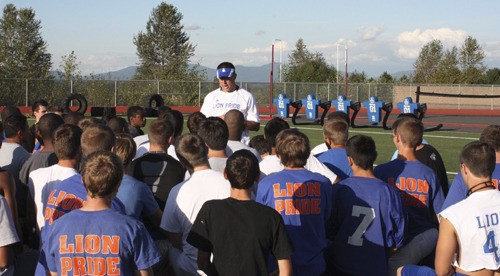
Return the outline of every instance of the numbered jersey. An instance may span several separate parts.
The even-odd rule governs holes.
[[[466,271],[475,271],[481,269],[497,270],[500,266],[500,249],[499,245],[500,235],[500,191],[496,190],[485,190],[487,191],[476,192],[472,194],[466,199],[451,206],[440,213],[440,216],[449,220],[454,227],[458,236],[459,244],[459,253],[455,265]]]
[[[346,179],[333,186],[334,194],[333,201],[334,205],[333,214],[334,221],[333,230],[333,254],[332,258],[336,269],[339,274],[361,275],[387,275],[387,269],[388,249],[392,247],[402,247],[405,229],[405,217],[401,198],[398,191],[379,179],[354,176]]]

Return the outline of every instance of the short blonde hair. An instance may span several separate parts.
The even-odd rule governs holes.
[[[310,154],[310,146],[308,137],[297,129],[288,129],[280,131],[276,138],[276,152],[281,161],[284,166],[291,167],[295,168],[304,167]]]

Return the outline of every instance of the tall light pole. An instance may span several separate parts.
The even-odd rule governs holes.
[[[280,39],[274,39],[273,41],[273,45],[277,42],[279,41],[280,45],[280,50],[279,63],[280,61],[279,70],[279,78],[280,84],[282,81],[282,59],[283,45],[283,41]]]
[[[343,42],[343,43],[338,42],[336,43],[337,49],[337,54],[336,52],[337,61],[336,59],[337,65],[337,83],[339,83],[339,47],[340,45],[344,45],[345,55],[345,96],[347,96],[348,88],[348,61],[347,63],[348,55],[347,42]]]
[[[274,50],[275,42],[278,41],[283,42],[279,39],[274,39],[272,43],[272,55],[271,62],[270,81],[270,91],[269,108],[270,108],[269,112],[269,116],[272,117],[273,113],[273,84],[274,60]],[[280,83],[281,81],[281,57],[282,47],[280,47]]]

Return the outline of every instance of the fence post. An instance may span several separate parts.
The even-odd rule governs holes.
[[[157,80],[157,94],[159,94],[160,90],[160,82],[161,81]]]
[[[293,97],[293,101],[296,101],[296,83],[294,83]]]
[[[201,81],[199,81],[198,84],[198,106],[201,107]]]
[[[26,85],[25,89],[26,93],[25,98],[25,106],[29,106],[28,101],[29,88],[28,87],[28,79],[26,79],[25,84]]]
[[[462,109],[461,108],[461,101],[459,96],[458,98],[458,110]],[[458,88],[458,94],[461,95],[461,86],[459,83]]]
[[[330,83],[328,83],[327,86],[327,99],[330,100]]]
[[[116,108],[117,104],[117,80],[115,80],[114,91],[114,105]]]
[[[491,104],[490,110],[493,110],[493,104],[494,98],[491,98],[490,102]],[[493,84],[491,87],[491,95],[494,96]]]

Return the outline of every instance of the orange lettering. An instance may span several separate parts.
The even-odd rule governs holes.
[[[303,197],[307,195],[306,186],[302,183],[296,183],[294,186],[294,190],[295,196],[299,197]]]
[[[88,272],[89,275],[93,275],[94,274],[93,270],[94,266],[93,258],[92,257],[88,257],[86,258],[87,262]]]
[[[418,192],[423,193],[424,193],[428,194],[429,192],[429,186],[427,181],[425,180],[423,180],[419,179],[418,182]]]
[[[498,189],[498,179],[492,179],[493,185],[496,186],[494,187]]]
[[[417,180],[413,178],[407,178],[406,181],[406,189],[407,191],[411,191],[413,192],[417,190]]]
[[[53,190],[50,194],[47,202],[48,205],[55,205],[56,199],[54,196],[54,194],[56,191],[57,190]]]
[[[426,206],[427,206],[426,201],[427,203],[428,197],[427,195],[419,195],[419,201],[421,202]]]
[[[321,187],[320,183],[316,183],[318,182],[314,183],[307,183],[308,191],[308,196],[317,196],[317,197],[321,196],[320,187]]]
[[[107,263],[107,275],[119,275],[121,274],[120,269],[118,266],[120,263],[120,259],[117,257],[109,257],[106,259]]]
[[[311,210],[310,209],[310,199],[301,199],[300,202],[300,213],[303,214],[310,214]],[[299,201],[298,199],[297,202]]]
[[[83,235],[75,235],[75,242],[76,246],[75,253],[82,253],[84,252],[83,243]]]
[[[100,242],[100,238],[96,235],[87,235],[89,236],[85,236],[85,252],[91,254],[95,254],[99,253],[101,245]],[[96,273],[97,275],[97,271],[96,269]]]
[[[63,191],[59,191],[55,205],[58,206],[59,206],[59,205],[64,198],[66,194],[67,193]]]
[[[280,188],[280,184],[278,183],[274,184],[273,185],[274,197],[277,198],[281,197],[285,197],[286,195],[286,191],[281,189]]]
[[[293,196],[293,183],[287,182],[286,185],[287,192],[287,196],[289,197]]]
[[[119,246],[120,236],[111,236],[113,237],[106,235],[102,236],[102,253],[105,254],[119,254]]]
[[[59,253],[61,254],[65,254],[74,253],[74,244],[67,244],[67,235],[61,235],[59,238],[59,242],[60,246]]]
[[[285,209],[284,204],[284,200],[275,200],[275,209],[278,213],[282,214],[280,213]]]
[[[86,266],[85,268],[86,261],[85,263],[85,258],[81,257],[73,257],[73,271],[74,275],[87,275]]]
[[[48,207],[45,208],[44,217],[44,221],[46,221],[50,219],[53,213],[53,209]]]
[[[295,215],[297,211],[295,207],[294,208],[294,203],[292,199],[286,199],[285,202],[286,209],[285,214],[288,215]]]
[[[320,203],[321,205],[321,199],[315,198],[316,199],[311,199],[311,214],[320,214],[321,212]]]
[[[93,257],[94,266],[93,271],[94,269],[94,275],[105,275],[106,271],[106,262],[104,258],[99,257],[95,257],[94,259]]]
[[[61,207],[62,208],[66,210],[70,210],[74,209],[72,207],[75,203],[76,199],[75,201],[76,196],[72,194],[68,194],[64,199],[62,202]]]
[[[61,275],[68,275],[68,271],[71,271],[72,269],[72,262],[70,257],[62,257],[60,258],[61,270]]]
[[[400,177],[399,180],[399,184],[398,188],[401,190],[406,190],[406,178],[404,177]]]

